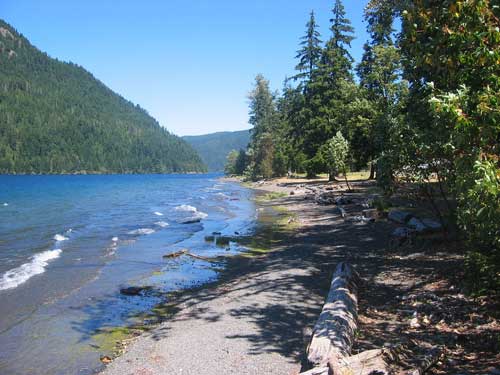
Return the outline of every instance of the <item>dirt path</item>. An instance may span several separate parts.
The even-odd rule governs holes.
[[[442,337],[444,344],[461,348],[434,373],[482,373],[498,363],[494,346],[486,353],[474,345],[475,340],[485,340],[479,331],[470,331],[457,334],[448,318],[439,316],[441,323],[435,323],[436,316],[427,326],[411,328],[410,323],[415,311],[419,310],[419,296],[431,293],[438,297],[444,293],[451,297],[443,302],[461,309],[472,302],[465,299],[454,285],[456,281],[451,271],[460,265],[461,258],[452,253],[419,252],[393,253],[388,251],[389,233],[396,227],[388,221],[373,223],[354,223],[341,218],[335,206],[319,206],[308,200],[300,193],[264,203],[263,210],[270,210],[273,206],[286,207],[300,225],[291,233],[286,225],[271,227],[272,237],[267,239],[273,251],[253,258],[233,260],[217,285],[183,295],[171,305],[176,312],[170,320],[136,340],[123,355],[109,365],[103,374],[219,374],[298,374],[304,362],[304,355],[309,335],[322,306],[335,265],[342,260],[350,261],[360,272],[365,282],[360,292],[360,334],[354,351],[376,348],[411,338],[431,347],[437,345]],[[297,189],[293,185],[277,187],[275,183],[258,188],[287,192]],[[362,208],[351,204],[347,209],[349,215],[359,214]],[[449,333],[438,332],[437,324],[448,325]]]

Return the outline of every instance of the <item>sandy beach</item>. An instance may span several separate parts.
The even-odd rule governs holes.
[[[418,247],[390,248],[391,234],[398,225],[385,219],[374,222],[356,221],[363,208],[358,202],[377,193],[374,181],[354,183],[356,201],[345,205],[346,215],[342,216],[335,205],[318,205],[308,192],[310,188],[328,188],[341,195],[345,193],[343,182],[326,185],[327,181],[281,180],[255,183],[252,187],[268,193],[259,200],[259,213],[263,224],[252,239],[247,239],[250,248],[249,253],[231,259],[218,282],[200,289],[183,293],[172,300],[168,307],[172,313],[165,322],[131,342],[123,354],[108,365],[103,374],[209,374],[297,374],[307,368],[305,353],[313,327],[324,302],[335,265],[341,261],[349,261],[364,279],[359,292],[359,331],[353,353],[412,340],[422,348],[444,346],[447,354],[438,369],[430,370],[433,374],[483,373],[499,363],[500,358],[494,350],[494,335],[499,333],[498,323],[491,315],[495,308],[489,300],[477,301],[467,297],[457,288],[461,275],[462,257],[459,250],[440,242]],[[431,294],[435,297],[433,304],[421,303]],[[477,315],[472,319],[466,315],[473,311]],[[420,320],[415,324],[413,318],[418,314]]]

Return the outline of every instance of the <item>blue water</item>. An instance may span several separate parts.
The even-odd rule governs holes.
[[[244,234],[252,229],[255,211],[250,191],[236,184],[220,182],[217,175],[93,175],[89,176],[0,176],[0,374],[90,374],[100,367],[99,358],[103,351],[93,337],[97,330],[128,324],[132,317],[151,308],[163,298],[157,296],[143,297],[120,295],[120,287],[147,285],[161,291],[170,291],[210,281],[217,277],[217,266],[190,258],[164,259],[162,255],[184,248],[201,255],[231,255],[241,250],[234,244],[220,248],[205,237],[219,231],[224,235]]]

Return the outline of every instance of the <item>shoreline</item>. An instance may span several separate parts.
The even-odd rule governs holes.
[[[475,370],[483,374],[491,365],[500,366],[500,356],[491,353],[484,358],[484,351],[494,344],[494,337],[478,347],[478,341],[484,340],[485,332],[466,319],[466,312],[479,310],[482,319],[493,323],[487,333],[500,334],[500,329],[494,315],[494,301],[482,300],[482,308],[471,298],[465,297],[460,289],[461,275],[455,273],[463,264],[459,244],[426,242],[427,247],[390,249],[390,234],[397,225],[386,220],[369,223],[351,221],[342,217],[335,206],[318,206],[308,196],[308,188],[331,187],[339,194],[345,194],[342,182],[330,183],[323,180],[291,180],[281,179],[243,185],[262,192],[257,202],[261,224],[253,237],[239,239],[249,250],[228,259],[217,281],[193,289],[181,291],[164,306],[169,313],[161,324],[133,340],[122,354],[104,369],[103,374],[139,373],[144,374],[206,374],[297,374],[307,368],[305,352],[311,332],[329,288],[331,274],[337,262],[345,260],[351,262],[367,282],[360,292],[359,333],[354,353],[412,340],[421,343],[423,347],[445,345],[449,356],[436,374]],[[365,198],[377,193],[373,182],[354,182],[355,194]],[[355,204],[346,207],[348,216],[353,219],[362,209]],[[428,294],[436,295],[436,302],[431,307],[424,301]],[[470,345],[463,344],[463,335],[469,337]],[[442,316],[446,310],[451,316]],[[415,313],[419,320],[415,325]],[[475,359],[472,368],[470,358]]]

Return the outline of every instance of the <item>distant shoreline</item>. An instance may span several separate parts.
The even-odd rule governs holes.
[[[100,176],[111,175],[193,175],[212,174],[223,173],[221,172],[197,172],[193,171],[189,172],[168,172],[164,173],[152,172],[113,172],[83,171],[77,171],[79,172],[64,173],[66,172],[56,173],[0,173],[0,176],[70,176],[74,175],[76,176],[87,175]]]

